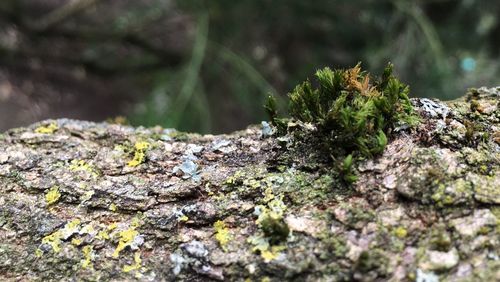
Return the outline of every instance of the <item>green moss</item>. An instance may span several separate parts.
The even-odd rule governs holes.
[[[343,257],[349,250],[345,239],[341,237],[335,236],[329,233],[325,232],[320,235],[320,239],[324,246],[320,255],[320,259],[326,260]]]
[[[352,154],[368,157],[382,152],[387,144],[387,137],[393,128],[402,124],[415,125],[418,121],[408,97],[409,88],[392,75],[393,66],[389,64],[385,69],[381,78],[374,80],[367,72],[361,71],[360,63],[353,68],[346,70],[333,70],[326,68],[316,71],[317,88],[308,80],[296,87],[289,95],[289,113],[292,118],[288,121],[313,124],[317,130],[312,131],[315,135],[320,136],[333,156],[344,156]],[[274,100],[270,98],[265,106],[274,125],[278,128],[278,132],[284,132],[283,127],[285,122],[279,117]]]
[[[378,249],[368,251],[364,251],[361,253],[356,265],[356,268],[363,273],[365,273],[376,270],[380,275],[385,275],[387,272],[387,267],[389,263],[389,259],[382,251]]]

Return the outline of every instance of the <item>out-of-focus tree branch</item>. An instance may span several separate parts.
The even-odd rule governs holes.
[[[44,30],[48,29],[72,16],[77,14],[83,11],[92,6],[102,0],[78,0],[74,1],[70,0],[67,3],[54,10],[48,14],[44,16],[39,20],[36,21],[32,24],[33,28],[40,30]]]

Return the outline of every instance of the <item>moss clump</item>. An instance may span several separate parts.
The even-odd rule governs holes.
[[[382,152],[387,144],[387,136],[395,127],[415,125],[418,121],[408,97],[409,87],[392,75],[393,68],[392,64],[388,64],[380,78],[374,79],[366,72],[361,70],[360,63],[353,68],[345,70],[333,70],[326,68],[316,71],[317,88],[308,80],[299,85],[288,95],[290,120],[279,118],[275,100],[271,96],[265,107],[271,118],[273,125],[277,127],[278,134],[284,134],[288,132],[287,123],[303,123],[312,124],[317,129],[312,131],[324,141],[333,156],[345,156],[351,154],[369,157]]]

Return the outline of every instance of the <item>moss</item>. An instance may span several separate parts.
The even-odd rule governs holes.
[[[381,78],[374,80],[367,72],[361,71],[360,63],[353,68],[346,70],[333,70],[326,68],[316,71],[316,76],[318,87],[314,88],[312,83],[308,80],[297,86],[289,95],[289,111],[291,118],[288,123],[296,121],[314,125],[316,129],[313,134],[319,136],[333,156],[344,156],[352,154],[368,157],[382,152],[387,144],[387,137],[395,127],[402,124],[415,125],[418,121],[408,97],[409,88],[392,75],[393,66],[389,64],[385,69]],[[281,132],[284,122],[279,118],[274,100],[270,99],[265,107],[270,115],[273,123]]]
[[[320,239],[324,246],[323,250],[320,254],[320,258],[324,260],[343,257],[348,251],[348,247],[344,238],[339,237],[326,232],[325,232],[320,235]]]
[[[343,180],[344,181],[349,184],[356,182],[358,178],[355,173],[353,169],[353,159],[352,154],[349,154],[343,161],[339,171],[341,176]]]
[[[356,265],[356,268],[363,273],[366,273],[372,271],[377,271],[379,275],[383,275],[387,274],[387,266],[389,263],[389,259],[382,251],[378,249],[367,251],[363,251],[360,255]]]
[[[271,213],[264,213],[259,217],[259,221],[260,227],[264,233],[266,237],[270,238],[271,243],[278,243],[286,240],[290,231],[287,225],[284,221],[283,218],[278,216],[274,213],[270,212]]]
[[[442,251],[444,252],[449,251],[452,245],[452,241],[450,235],[444,229],[446,228],[443,226],[438,226],[437,228],[433,229],[431,233],[430,246],[432,249]]]

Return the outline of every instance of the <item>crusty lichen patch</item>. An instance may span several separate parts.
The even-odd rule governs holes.
[[[95,167],[84,160],[78,160],[74,159],[76,160],[72,160],[69,166],[69,170],[72,171],[79,172],[77,171],[82,171],[88,173],[93,177],[98,177],[98,175],[99,175],[97,170]]]
[[[146,158],[146,151],[150,148],[151,144],[147,142],[143,141],[139,141],[141,142],[136,142],[134,146],[134,154],[133,159],[128,162],[127,165],[131,167],[136,167],[141,164],[145,162]]]
[[[36,133],[47,134],[52,134],[59,129],[58,125],[56,123],[52,122],[52,123],[47,124],[49,125],[41,126],[37,127],[35,130]]]
[[[60,199],[61,195],[57,186],[53,186],[53,187],[49,189],[45,196],[46,204],[49,205],[55,204],[59,199]]]
[[[229,230],[226,226],[226,224],[222,221],[219,220],[214,223],[215,235],[215,237],[221,247],[224,251],[227,251],[227,244],[231,241],[232,237]]]

